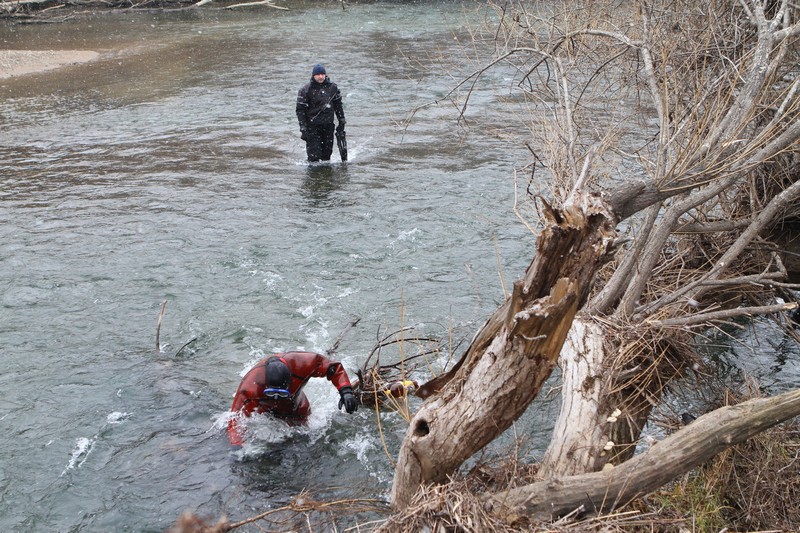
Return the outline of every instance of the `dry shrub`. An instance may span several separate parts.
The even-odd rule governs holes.
[[[227,518],[223,517],[213,524],[206,520],[189,511],[185,511],[178,519],[172,528],[168,529],[167,533],[223,533],[229,530]]]
[[[800,494],[800,420],[794,419],[765,431],[743,443],[728,449],[710,461],[654,494],[640,500],[635,505],[656,509],[661,517],[690,523],[698,531],[717,531],[728,529],[734,531],[796,531],[800,520],[800,508],[796,505]],[[752,381],[747,381],[745,392],[739,395],[726,391],[722,404],[733,405],[760,396],[757,387]]]
[[[719,457],[718,461],[727,460],[727,475],[721,488],[723,498],[727,504],[723,513],[737,530],[754,530],[777,529],[785,531],[796,530],[800,521],[800,470],[800,427],[796,420],[793,424],[783,425],[763,433],[732,449],[725,458]]]
[[[800,507],[797,503],[800,499],[800,419],[794,419],[760,434],[718,456],[701,470],[702,475],[712,475],[724,505],[723,514],[735,530],[753,530],[778,529],[784,531],[796,530],[800,521]],[[750,398],[743,397],[727,403],[738,403]],[[760,394],[749,392],[749,396],[754,397]]]
[[[392,533],[411,531],[451,532],[472,531],[503,532],[520,531],[557,533],[561,532],[704,531],[795,531],[800,521],[800,460],[800,420],[795,419],[764,432],[744,443],[731,448],[661,490],[633,501],[610,514],[595,516],[567,516],[555,521],[538,522],[516,519],[510,523],[488,511],[485,505],[486,495],[537,481],[538,464],[524,463],[518,459],[520,445],[493,463],[481,462],[466,474],[454,478],[444,485],[429,485],[422,487],[406,510],[389,518],[377,531]],[[758,386],[748,380],[745,392],[738,395],[726,390],[720,404],[733,405],[758,396]]]
[[[442,485],[423,485],[417,493],[411,503],[404,511],[389,518],[378,530],[385,533],[405,533],[411,531],[429,531],[434,532],[457,531],[508,532],[520,530],[506,524],[486,511],[481,495],[471,490],[469,479],[464,478]]]
[[[391,517],[376,530],[382,533],[406,533],[410,531],[447,532],[475,532],[506,533],[517,532],[546,533],[573,533],[578,532],[627,533],[635,531],[677,531],[679,527],[691,527],[691,519],[672,516],[663,516],[641,499],[613,513],[597,516],[579,517],[571,515],[552,521],[533,521],[517,518],[510,523],[488,511],[485,502],[485,494],[534,482],[538,466],[533,464],[521,464],[513,454],[494,464],[481,463],[466,474],[441,485],[426,485],[421,487],[406,510]]]
[[[442,485],[427,485],[422,487],[406,510],[391,517],[377,529],[384,533],[404,533],[410,531],[451,532],[603,532],[607,533],[641,531],[794,531],[800,521],[800,442],[800,424],[795,420],[767,431],[719,455],[715,459],[659,492],[638,499],[610,514],[586,517],[568,516],[552,522],[517,521],[509,524],[486,510],[484,495],[535,481],[536,465],[523,465],[511,456],[492,465],[482,463],[468,473]]]

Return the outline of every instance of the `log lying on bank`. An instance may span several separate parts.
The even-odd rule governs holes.
[[[509,523],[525,520],[548,520],[569,514],[579,509],[584,513],[608,512],[658,488],[711,459],[715,455],[780,423],[800,415],[800,389],[774,397],[753,399],[734,406],[723,407],[704,415],[639,455],[616,467],[593,473],[547,480],[487,496],[486,501],[493,513]]]
[[[57,0],[21,0],[23,1],[5,2],[0,2],[0,17],[16,17],[28,15],[34,12],[41,12],[56,7],[61,7],[64,3]]]
[[[22,0],[20,1],[0,1],[0,18],[24,19],[24,22],[53,22],[46,17],[59,12],[61,19],[66,10],[66,14],[74,13],[78,10],[90,12],[94,10],[172,8],[183,8],[199,6],[209,2],[201,2],[193,4],[194,0],[144,0],[137,2],[125,0]]]

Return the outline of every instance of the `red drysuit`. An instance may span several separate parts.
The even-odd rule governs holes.
[[[249,416],[253,413],[270,413],[291,423],[301,423],[306,420],[310,413],[310,404],[302,389],[311,377],[325,377],[340,391],[345,387],[351,387],[348,376],[340,363],[333,362],[323,355],[311,352],[285,352],[261,360],[243,377],[234,398],[231,410],[236,415],[240,412],[245,416]],[[279,358],[291,371],[291,381],[288,388],[291,398],[278,400],[267,398],[264,393],[267,383],[266,371],[267,363],[271,358]],[[228,425],[228,435],[230,443],[235,446],[240,446],[243,442],[243,435],[238,423],[238,416],[233,416]]]

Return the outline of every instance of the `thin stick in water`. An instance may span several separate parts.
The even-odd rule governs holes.
[[[326,351],[326,355],[330,356],[334,354],[338,349],[340,344],[347,332],[355,326],[357,325],[361,318],[360,317],[356,317],[349,323],[339,335],[332,346]]]

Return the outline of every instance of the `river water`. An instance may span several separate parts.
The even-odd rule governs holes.
[[[4,168],[0,181],[0,330],[3,352],[0,450],[0,531],[163,531],[184,509],[237,521],[282,504],[305,488],[320,496],[387,497],[392,473],[373,412],[362,410],[351,417],[337,410],[337,393],[325,380],[314,380],[306,387],[314,408],[309,427],[290,429],[268,420],[255,421],[257,437],[239,454],[230,451],[223,428],[240,376],[261,356],[288,349],[326,350],[354,316],[362,321],[344,337],[338,356],[352,375],[381,334],[412,325],[423,335],[470,337],[502,299],[498,260],[505,276],[517,277],[530,259],[534,241],[513,214],[513,169],[527,162],[527,150],[507,138],[522,134],[516,108],[487,84],[477,88],[469,124],[457,125],[458,112],[451,104],[427,105],[449,92],[456,78],[474,67],[464,48],[484,14],[476,4],[449,2],[350,4],[293,2],[291,12],[267,8],[107,14],[58,24],[2,27],[0,35],[5,48],[97,50],[100,60],[36,76],[0,80],[0,156]],[[295,96],[316,62],[324,63],[344,94],[350,162],[307,166],[294,112]],[[385,414],[383,431],[388,449],[395,455],[405,426],[399,415]],[[162,301],[167,301],[156,352],[156,325]],[[504,72],[497,71],[492,82],[504,84]]]
[[[379,429],[374,413],[362,409],[351,417],[337,410],[337,393],[325,380],[312,380],[306,388],[314,409],[308,427],[290,429],[268,418],[252,420],[253,437],[242,452],[230,451],[223,429],[240,376],[261,356],[293,348],[324,352],[355,316],[362,321],[346,335],[337,354],[352,376],[381,335],[411,325],[420,334],[467,341],[503,298],[501,273],[508,287],[530,262],[535,240],[513,214],[514,171],[529,161],[524,146],[527,110],[509,94],[512,73],[496,68],[475,88],[465,122],[458,123],[458,109],[443,98],[460,77],[477,67],[471,32],[488,16],[479,3],[442,2],[349,4],[293,2],[290,12],[266,7],[107,14],[57,24],[1,27],[0,38],[5,48],[97,50],[102,56],[94,62],[38,75],[0,80],[0,185],[0,329],[4,368],[0,380],[0,531],[164,531],[184,509],[237,521],[281,505],[306,488],[320,498],[387,498],[393,470],[383,445],[395,456],[405,427],[398,414],[383,413]],[[294,115],[295,96],[316,62],[324,63],[345,97],[350,162],[308,166]],[[544,401],[521,425],[541,451],[552,425],[554,406]],[[163,301],[166,305],[156,348],[157,319]]]

